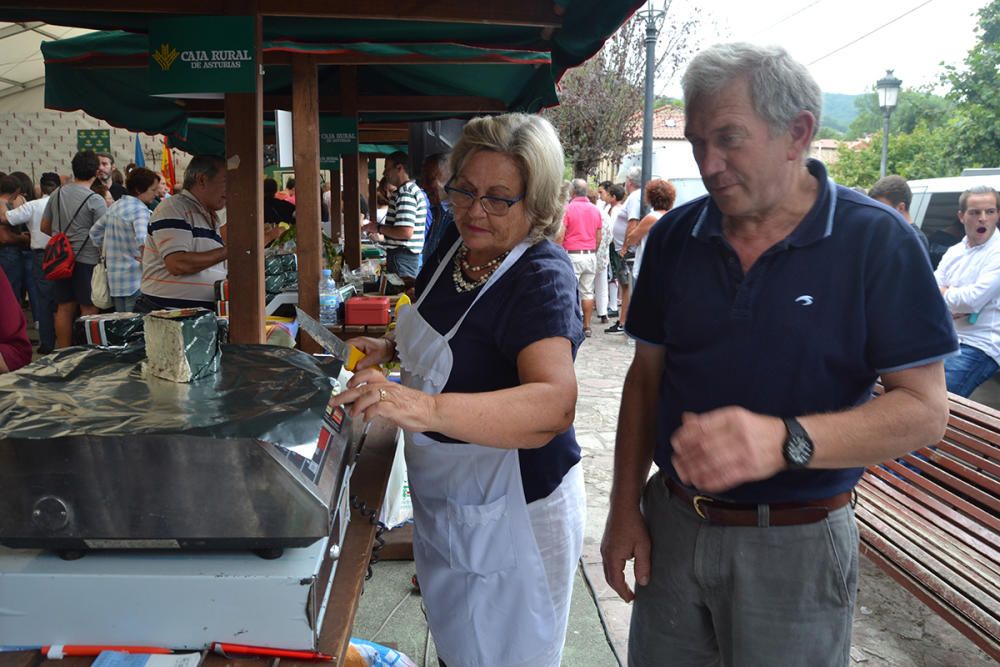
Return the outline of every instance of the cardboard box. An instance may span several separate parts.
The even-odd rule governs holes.
[[[346,302],[346,324],[355,326],[370,325],[387,326],[389,322],[389,297],[353,297]]]

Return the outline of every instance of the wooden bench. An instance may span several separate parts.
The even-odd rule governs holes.
[[[867,468],[857,487],[856,513],[860,531],[862,553],[993,658],[1000,661],[1000,411],[951,394],[949,422],[944,437],[936,446],[924,448],[899,460]]]

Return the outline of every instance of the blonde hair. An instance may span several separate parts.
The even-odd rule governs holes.
[[[459,141],[451,152],[450,165],[453,174],[459,174],[466,160],[479,151],[489,151],[509,155],[516,163],[524,184],[524,204],[527,217],[531,224],[529,238],[532,243],[555,238],[561,227],[566,198],[563,189],[564,158],[561,143],[551,123],[542,117],[517,113],[475,118],[466,125]]]

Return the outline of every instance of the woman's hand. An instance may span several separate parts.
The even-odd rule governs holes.
[[[360,371],[386,363],[390,361],[395,357],[396,345],[393,340],[386,338],[359,337],[348,340],[348,342],[366,355],[357,363],[356,371]]]
[[[413,432],[435,430],[436,401],[434,396],[390,382],[376,369],[370,368],[355,374],[348,382],[348,390],[334,397],[334,400],[343,405],[350,405],[348,412],[352,418],[361,418],[367,421],[379,416],[389,419],[403,429]]]

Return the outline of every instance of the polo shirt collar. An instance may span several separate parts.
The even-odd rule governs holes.
[[[800,223],[789,236],[776,245],[783,247],[792,246],[801,247],[806,246],[828,237],[832,234],[837,202],[836,184],[828,176],[824,165],[820,161],[810,158],[806,164],[808,171],[818,182],[817,198],[813,206]],[[714,237],[723,238],[722,221],[723,215],[709,195],[703,205],[692,231],[692,236],[706,242]]]
[[[589,199],[585,196],[579,196],[572,199],[571,199],[570,203],[574,203],[580,201],[585,201],[589,204]]]

